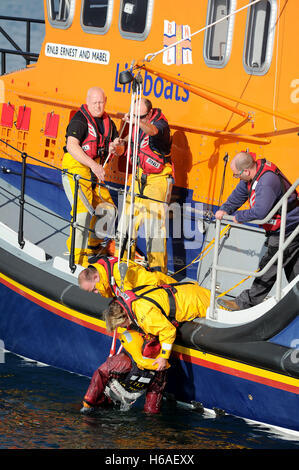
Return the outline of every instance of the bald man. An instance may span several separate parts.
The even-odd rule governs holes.
[[[87,257],[101,252],[102,248],[101,241],[88,229],[93,229],[97,218],[91,215],[87,207],[95,209],[98,204],[102,202],[108,203],[107,207],[114,211],[114,205],[110,194],[107,188],[99,187],[97,183],[103,181],[105,176],[103,164],[109,153],[119,155],[123,153],[124,147],[118,144],[118,133],[114,123],[105,111],[107,99],[104,91],[99,87],[91,87],[87,93],[86,102],[72,118],[66,130],[66,143],[62,166],[69,174],[63,174],[63,186],[72,208],[74,201],[74,192],[75,184],[72,175],[77,174],[81,176],[80,184],[77,207],[77,221],[80,226],[85,228],[76,228],[74,262],[82,265],[87,262]],[[71,237],[71,232],[66,246],[70,251]]]
[[[237,223],[246,223],[251,221],[264,219],[289,188],[291,184],[276,166],[276,165],[264,159],[257,160],[248,152],[240,152],[233,159],[230,165],[234,177],[241,180],[227,200],[214,215],[218,219],[222,219],[225,214],[232,214],[248,200],[251,209],[238,211],[232,219]],[[244,291],[234,300],[219,299],[217,304],[231,311],[249,308],[262,302],[273,286],[276,280],[277,262],[263,276],[255,278],[250,289]],[[262,270],[278,250],[281,217],[278,211],[268,223],[263,225],[266,233],[266,243],[267,249],[259,264],[259,270]],[[297,235],[284,252],[283,265],[287,280],[291,282],[299,273],[299,238]],[[299,215],[298,196],[295,190],[288,198],[286,225],[286,238],[299,225]]]

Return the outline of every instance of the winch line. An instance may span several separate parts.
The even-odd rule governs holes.
[[[200,33],[201,32],[203,32],[219,23],[244,10],[252,6],[257,3],[261,2],[263,0],[255,0],[240,8],[221,18],[212,23],[211,23],[191,34],[190,33],[190,38]],[[168,50],[186,40],[186,38],[183,38],[178,41],[154,53],[150,53],[145,56],[144,61],[150,62],[158,55]]]
[[[134,124],[134,143],[132,163],[132,180],[131,191],[130,206],[128,234],[127,255],[127,266],[129,266],[130,255],[131,249],[131,243],[133,227],[133,221],[135,205],[135,191],[136,171],[138,155],[139,137],[140,113],[141,102],[142,94],[142,86],[139,82],[137,85],[137,100],[135,101]],[[129,153],[127,157],[129,160]]]

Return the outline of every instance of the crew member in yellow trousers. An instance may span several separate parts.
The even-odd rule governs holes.
[[[81,226],[76,229],[74,258],[75,264],[83,264],[88,255],[96,254],[101,247],[101,240],[97,239],[94,233],[87,229],[94,229],[97,217],[90,213],[101,203],[106,202],[114,213],[114,204],[108,189],[104,187],[99,187],[97,183],[104,180],[105,173],[103,163],[109,153],[119,155],[123,153],[124,147],[113,142],[119,136],[114,123],[105,111],[105,107],[107,99],[103,90],[98,87],[91,87],[87,93],[86,104],[82,105],[80,109],[72,118],[67,128],[65,153],[63,159],[62,168],[68,172],[63,174],[63,187],[73,209],[75,181],[73,175],[80,175],[79,190],[77,202],[77,223]],[[71,232],[67,244],[69,251],[71,242]]]
[[[170,160],[171,139],[169,126],[167,120],[159,108],[153,108],[149,100],[142,98],[140,105],[139,141],[138,150],[138,160],[137,177],[135,183],[135,194],[140,194],[151,199],[135,197],[134,204],[134,215],[132,239],[136,241],[139,226],[144,223],[148,264],[151,269],[159,270],[166,273],[167,269],[166,230],[165,223],[166,203],[169,203],[173,184],[172,167]],[[127,257],[128,230],[130,217],[130,207],[131,195],[127,196],[124,219],[121,217],[118,225],[116,241],[116,255],[120,252],[122,257]],[[135,250],[135,243],[130,249],[130,258],[134,260]],[[130,147],[132,151],[134,144],[133,140]],[[136,134],[133,127],[132,135]],[[124,118],[128,121],[128,115]]]
[[[106,326],[108,331],[113,331],[116,327],[129,328],[130,326],[140,328],[144,333],[158,337],[161,349],[159,354],[155,360],[158,365],[157,370],[163,370],[170,366],[168,362],[176,336],[176,330],[180,322],[190,321],[198,317],[205,317],[207,309],[210,303],[210,291],[200,286],[196,283],[188,282],[167,286],[167,285],[154,288],[148,286],[145,288],[136,292],[132,291],[126,291],[112,301],[106,316]]]

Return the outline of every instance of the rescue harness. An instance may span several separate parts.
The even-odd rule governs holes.
[[[137,331],[143,332],[143,330],[139,327],[136,316],[132,308],[132,304],[139,299],[143,299],[148,301],[155,305],[168,320],[177,328],[181,325],[176,319],[176,307],[175,294],[177,291],[176,287],[178,283],[173,283],[171,284],[166,284],[155,287],[144,293],[136,294],[137,291],[149,287],[145,285],[136,287],[129,291],[120,292],[115,301],[121,305],[124,309],[133,323],[134,327]],[[169,306],[170,308],[168,316],[162,306],[155,300],[147,296],[150,293],[159,289],[163,289],[168,294]],[[193,284],[192,282],[179,283],[180,285]]]

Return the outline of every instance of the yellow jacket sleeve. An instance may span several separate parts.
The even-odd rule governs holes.
[[[145,333],[149,333],[155,336],[158,336],[161,347],[161,351],[158,357],[169,358],[172,350],[172,347],[176,337],[176,329],[174,325],[161,313],[160,309],[147,300],[141,298],[133,303],[133,310],[136,316],[139,325]]]
[[[174,279],[167,275],[158,271],[149,271],[142,266],[137,264],[133,262],[130,262],[128,268],[124,281],[123,290],[130,290],[136,287],[145,285],[148,286],[158,286],[162,284],[167,284],[176,282]],[[121,280],[117,263],[114,267],[113,274],[117,285],[120,286],[121,284]]]
[[[100,281],[95,286],[99,293],[104,297],[112,297],[114,296],[109,284],[107,275],[104,267],[97,263],[92,265],[97,269],[100,277]]]

